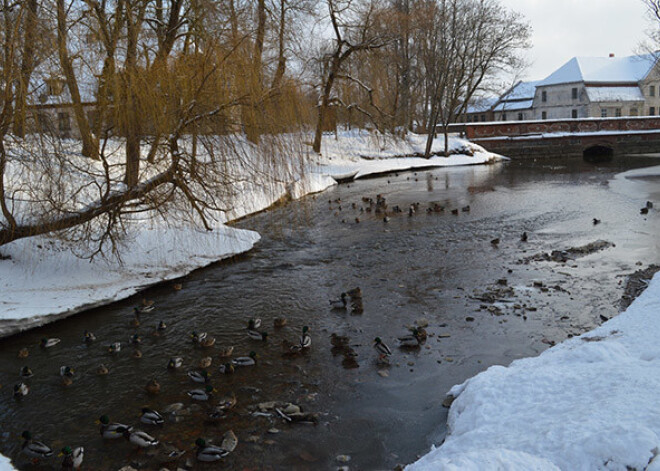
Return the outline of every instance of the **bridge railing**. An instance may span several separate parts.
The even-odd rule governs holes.
[[[514,121],[482,123],[468,123],[459,125],[468,139],[475,139],[491,137],[506,137],[553,133],[580,133],[604,131],[636,131],[660,129],[660,116],[658,117],[631,117],[609,118],[591,118],[556,120]]]

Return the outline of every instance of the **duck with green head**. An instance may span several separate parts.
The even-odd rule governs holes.
[[[187,392],[188,396],[193,400],[200,401],[208,401],[212,396],[215,390],[211,385],[207,385],[205,389],[195,389]]]
[[[100,433],[103,439],[115,439],[123,437],[123,431],[119,431],[126,428],[132,431],[132,427],[119,423],[110,423],[108,415],[102,415],[97,422],[97,424],[100,424]]]
[[[258,356],[255,351],[251,351],[247,357],[239,357],[232,359],[231,364],[234,366],[252,366],[256,364]]]
[[[64,456],[62,463],[62,470],[77,470],[81,468],[83,460],[84,454],[84,447],[77,447],[73,449],[69,446],[65,446],[61,451],[59,457]]]
[[[24,441],[21,447],[21,452],[27,456],[35,460],[43,459],[52,456],[53,451],[50,447],[39,441],[33,439],[31,432],[25,430],[21,435]]]
[[[197,447],[196,456],[198,461],[207,462],[213,462],[221,460],[229,454],[229,451],[217,446],[213,445],[207,445],[206,441],[202,438],[198,438],[195,443]]]

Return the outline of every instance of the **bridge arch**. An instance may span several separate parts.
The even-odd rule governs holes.
[[[607,162],[611,161],[614,155],[614,149],[612,145],[607,143],[599,143],[590,145],[584,148],[582,153],[584,161],[591,163],[596,163]]]

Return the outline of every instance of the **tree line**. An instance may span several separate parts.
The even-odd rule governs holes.
[[[57,232],[72,238],[115,246],[126,220],[141,212],[158,210],[159,214],[185,214],[210,229],[212,212],[227,210],[228,200],[220,196],[230,180],[238,178],[227,168],[248,165],[253,156],[229,137],[242,136],[253,145],[279,147],[297,136],[299,148],[319,153],[324,132],[337,126],[366,127],[402,135],[412,130],[428,132],[427,156],[438,124],[444,129],[464,111],[471,98],[501,73],[520,66],[519,52],[527,45],[530,29],[521,16],[504,8],[494,0],[0,0],[0,211],[0,245],[28,236]],[[74,153],[42,124],[40,110],[55,109],[65,105],[79,134]],[[287,167],[287,149],[273,154],[271,165]],[[72,173],[83,179],[84,189],[75,184]]]

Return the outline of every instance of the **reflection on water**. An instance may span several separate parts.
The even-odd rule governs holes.
[[[182,280],[183,290],[168,284],[147,290],[144,294],[0,342],[0,452],[11,456],[22,469],[58,469],[55,458],[35,466],[20,456],[20,432],[27,429],[57,450],[66,445],[85,446],[88,469],[115,470],[127,463],[142,469],[160,469],[159,455],[136,451],[124,440],[102,441],[94,420],[107,413],[111,420],[132,424],[187,452],[178,464],[188,460],[199,469],[333,469],[346,463],[352,469],[383,469],[412,461],[442,438],[447,411],[440,406],[447,389],[489,366],[540,353],[551,343],[578,334],[615,314],[621,274],[636,270],[635,261],[657,262],[658,214],[640,217],[637,207],[649,196],[610,191],[608,181],[615,173],[654,162],[642,159],[617,159],[601,168],[581,162],[541,161],[399,174],[345,185],[240,222],[238,226],[257,230],[264,236],[254,252],[192,274]],[[538,262],[527,265],[516,262],[534,253],[579,245],[599,239],[611,240],[617,247],[564,265]],[[197,465],[192,450],[195,439],[200,436],[219,445],[228,429],[237,434],[240,445],[219,465]],[[257,404],[271,401],[292,402],[319,416],[318,425],[287,423],[271,413],[252,415]],[[185,375],[205,356],[211,356],[211,384],[218,390],[212,403],[192,403],[186,392],[200,386]],[[408,332],[405,327],[424,317],[430,337],[417,352],[396,349],[396,339]],[[258,352],[257,366],[240,368],[232,375],[219,373],[221,347],[232,345],[236,356]],[[364,313],[330,309],[328,300],[357,285],[363,291]],[[344,369],[342,355],[333,355],[330,333],[349,336],[359,368]],[[184,404],[176,417],[167,414],[163,427],[138,424],[142,406],[162,411],[175,402]],[[297,342],[304,324],[309,326],[313,345],[308,353],[283,358],[281,341]],[[492,307],[480,299],[488,286],[505,277],[514,294]],[[382,214],[364,211],[363,197],[375,197],[383,193],[390,210],[396,205],[403,209],[384,223]],[[238,403],[221,421],[209,422],[206,415],[221,397],[235,395]],[[24,364],[33,369],[28,397],[14,401],[12,391]],[[389,367],[378,367],[373,342],[378,335],[394,350]],[[251,340],[245,331],[249,318],[262,318],[268,341]],[[132,325],[133,309],[143,297],[155,301],[155,310],[140,316],[140,326]],[[216,337],[215,347],[204,349],[190,341],[193,330]],[[59,371],[64,364],[76,369],[72,386],[62,386]],[[129,339],[135,332],[142,336],[141,358],[134,358]],[[44,351],[37,346],[42,337],[60,337],[62,343]],[[162,386],[159,395],[149,395],[143,387],[153,378]],[[167,370],[168,359],[179,355],[185,360],[181,370]],[[97,342],[82,343],[85,329],[96,333]],[[122,351],[112,355],[106,350],[112,342],[122,342]],[[95,374],[101,362],[110,369],[107,377]],[[444,212],[425,212],[432,203],[446,207]],[[28,346],[31,356],[18,360],[17,351]],[[274,318],[286,317],[286,327],[275,329]],[[169,326],[163,335],[155,335],[160,320]],[[538,289],[533,281],[562,289]],[[408,216],[409,206],[419,202],[415,215]],[[523,230],[530,234],[527,244],[519,240]]]

